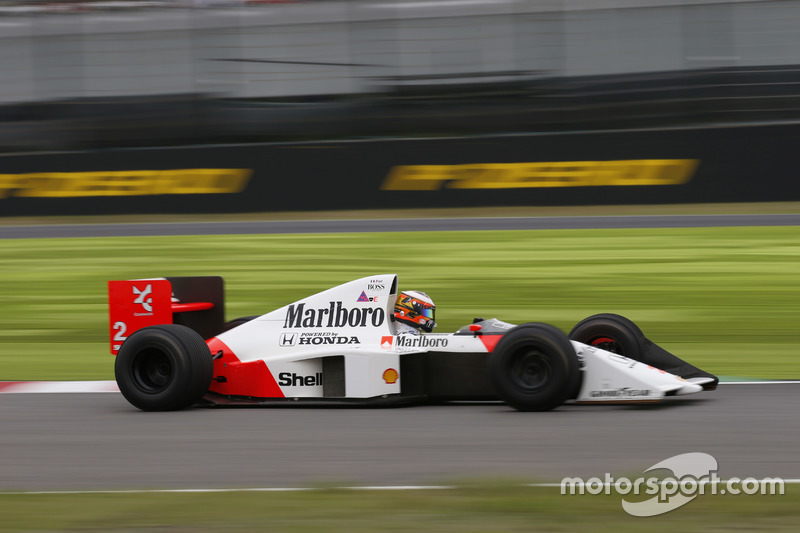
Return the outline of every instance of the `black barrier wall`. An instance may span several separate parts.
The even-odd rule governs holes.
[[[215,213],[427,207],[592,205],[800,200],[795,154],[800,143],[800,126],[784,125],[645,131],[574,133],[441,139],[381,140],[115,150],[0,156],[0,212],[4,216],[139,213]]]

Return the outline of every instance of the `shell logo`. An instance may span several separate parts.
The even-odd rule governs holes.
[[[396,383],[399,377],[398,371],[392,368],[388,368],[390,369],[385,370],[382,377],[387,384],[392,384]]]

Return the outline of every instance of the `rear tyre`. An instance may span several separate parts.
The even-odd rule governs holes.
[[[115,364],[115,378],[122,394],[134,406],[144,411],[166,411],[183,409],[199,401],[209,388],[213,374],[213,362],[208,346],[200,335],[188,327],[175,324],[167,324],[144,328],[133,333],[123,344],[118,353]]]
[[[620,315],[606,313],[591,316],[579,322],[572,330],[569,335],[569,339],[585,344],[597,347],[604,350],[619,354],[632,359],[643,362],[647,351],[646,337],[636,324],[630,320]]]
[[[580,384],[580,364],[573,347],[565,334],[554,326],[540,323],[528,323],[516,327],[502,337],[489,360],[489,370],[498,395],[503,400],[516,409],[523,411],[544,411],[553,409],[567,400]]]

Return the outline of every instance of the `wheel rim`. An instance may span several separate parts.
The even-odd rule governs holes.
[[[551,380],[552,374],[552,368],[548,357],[543,353],[536,350],[526,350],[519,353],[513,359],[511,363],[511,370],[510,374],[513,381],[518,387],[527,391],[534,391],[542,388]]]
[[[621,343],[614,339],[607,337],[598,337],[590,342],[591,346],[593,346],[616,354],[625,355],[625,351]]]
[[[174,375],[171,361],[167,354],[157,349],[151,348],[140,351],[133,360],[132,374],[134,383],[137,388],[148,393],[156,393],[165,390],[171,383]]]

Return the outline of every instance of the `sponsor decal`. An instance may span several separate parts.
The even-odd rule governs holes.
[[[396,346],[406,348],[432,348],[447,347],[449,342],[448,338],[440,337],[431,337],[423,335],[398,335],[396,338]]]
[[[0,174],[0,199],[12,197],[89,197],[112,196],[141,196],[175,194],[206,194],[237,193],[245,188],[252,174],[252,169],[230,169],[222,168],[210,169],[199,168],[193,169],[103,171],[79,172],[50,172],[19,174]]]
[[[282,372],[278,376],[278,385],[285,387],[302,387],[321,386],[323,383],[323,373],[318,372],[312,376],[304,376],[296,373]]]
[[[355,336],[339,336],[339,334],[334,332],[314,332],[310,333],[281,333],[279,340],[279,345],[283,347],[293,347],[299,345],[342,345],[361,344],[360,339]]]
[[[380,292],[385,290],[385,285],[381,279],[371,279],[367,285],[366,290],[361,292],[361,294],[357,301],[358,302],[378,302],[378,296],[370,296],[368,293]]]
[[[394,338],[393,336],[382,336],[381,339],[380,344],[381,348],[386,350],[390,350],[393,348]]]
[[[295,346],[297,343],[299,338],[298,333],[281,333],[279,340],[279,345],[283,347],[288,347]]]
[[[137,296],[134,300],[134,304],[138,304],[141,305],[145,312],[143,313],[134,313],[134,316],[151,316],[153,311],[152,306],[152,285],[148,284],[145,288],[140,290],[136,286],[132,286],[133,294]]]
[[[395,384],[399,377],[398,371],[392,368],[389,368],[383,372],[383,376],[384,381],[388,384]]]
[[[367,288],[367,290],[372,291],[384,291],[385,289],[385,285],[383,284],[383,280],[379,279],[374,279],[369,281]]]
[[[689,159],[649,159],[644,160],[590,161],[499,163],[481,163],[457,165],[417,165],[393,167],[380,188],[384,190],[439,190],[444,188],[467,189],[557,188],[562,187],[675,185],[689,182],[699,164],[699,160]]]
[[[608,398],[631,397],[645,397],[650,396],[652,390],[642,389],[632,389],[624,386],[623,388],[598,391],[591,391],[589,395],[594,398]]]
[[[360,344],[359,338],[355,336],[339,336],[339,334],[334,332],[317,332],[315,333],[302,333],[299,342],[300,345],[329,345]]]
[[[292,304],[288,307],[283,328],[313,328],[376,327],[383,325],[386,319],[386,314],[383,308],[348,308],[343,306],[343,301],[330,302],[328,307],[322,308],[306,308],[305,303]]]
[[[343,336],[338,336],[334,337],[300,337],[300,345],[331,345],[360,344],[360,340],[354,336],[347,337]]]
[[[378,302],[378,296],[367,296],[366,292],[362,290],[361,294],[357,300],[357,302],[361,303],[366,302]]]

